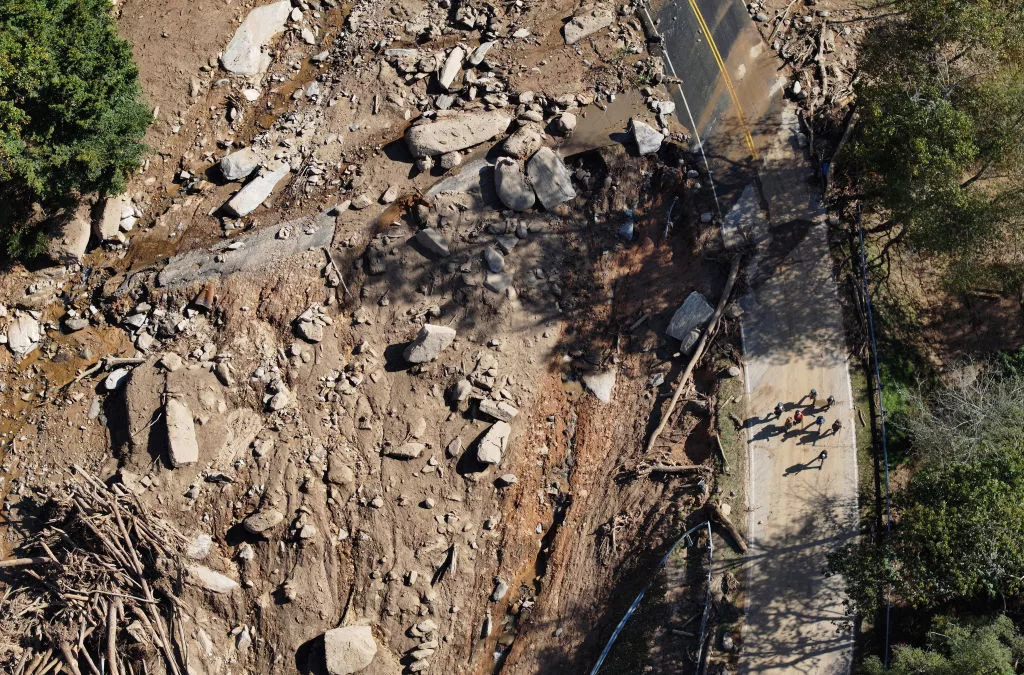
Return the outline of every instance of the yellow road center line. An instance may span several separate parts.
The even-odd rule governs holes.
[[[755,161],[759,158],[737,94],[735,90],[730,76],[713,37],[695,0],[689,0],[690,5],[705,37],[708,41],[709,47],[722,75],[731,99],[737,112],[738,117],[744,133],[744,139]]]

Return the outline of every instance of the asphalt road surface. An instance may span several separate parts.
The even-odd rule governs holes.
[[[747,607],[740,658],[741,673],[850,673],[854,644],[844,608],[841,578],[825,578],[826,554],[854,537],[857,531],[857,469],[848,363],[839,298],[831,270],[824,214],[794,108],[782,99],[781,65],[768,51],[739,0],[674,0],[656,9],[669,68],[682,82],[674,93],[680,122],[695,131],[715,181],[723,219],[723,236],[727,245],[745,240],[754,243],[757,251],[748,267],[749,294],[741,298],[748,441],[748,537],[752,547],[742,563],[747,580]],[[806,422],[787,434],[781,433],[783,420],[799,409],[812,420],[821,414],[827,420],[821,429]],[[827,412],[821,408],[830,393],[838,403]],[[775,419],[772,410],[779,401],[784,405],[783,419]],[[843,425],[836,435],[827,430],[837,418]],[[811,388],[818,390],[817,401],[809,399]]]

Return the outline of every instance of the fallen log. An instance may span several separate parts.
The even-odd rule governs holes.
[[[736,255],[733,258],[726,284],[715,311],[710,321],[705,327],[695,348],[693,354],[676,387],[672,398],[662,418],[646,446],[646,452],[650,453],[660,435],[666,427],[683,392],[692,376],[693,370],[705,351],[712,335],[716,329],[735,284],[738,274],[742,256]]]
[[[747,553],[748,545],[744,538],[726,515],[722,511],[719,505],[715,503],[709,502],[706,506],[708,510],[709,520],[713,520],[719,524],[728,534],[739,551],[743,553]]]

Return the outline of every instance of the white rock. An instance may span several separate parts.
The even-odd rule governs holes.
[[[453,342],[456,336],[456,330],[450,327],[431,324],[424,324],[416,338],[403,352],[404,359],[411,363],[423,363],[431,361],[437,358],[439,354]]]
[[[251,534],[261,534],[275,527],[285,520],[285,516],[281,512],[275,509],[265,509],[252,514],[243,520],[242,524],[244,529]]]
[[[573,44],[586,37],[610,25],[614,20],[614,14],[611,9],[601,6],[587,6],[578,11],[563,27],[563,36],[566,44]]]
[[[88,216],[88,210],[79,210],[61,224],[50,241],[48,251],[51,258],[58,262],[80,262],[87,249],[92,229]]]
[[[226,70],[241,75],[256,75],[265,71],[271,63],[271,57],[263,51],[273,38],[284,30],[291,8],[291,0],[282,1],[259,7],[251,11],[236,32],[223,54],[221,61]]]
[[[188,575],[188,580],[195,585],[217,594],[226,594],[231,592],[239,587],[238,582],[223,574],[202,565],[191,565],[187,567]]]
[[[37,346],[42,337],[42,331],[40,323],[28,314],[20,314],[8,325],[7,336],[7,348],[16,356],[23,356],[33,351]]]
[[[510,425],[503,421],[498,421],[490,427],[480,440],[477,449],[477,460],[482,463],[487,464],[496,464],[500,463],[502,454],[507,447],[508,440],[511,430]]]
[[[211,535],[204,533],[200,533],[193,538],[189,543],[186,552],[187,557],[194,560],[203,560],[208,557],[212,549],[213,541]]]
[[[476,66],[481,64],[489,50],[494,46],[495,42],[494,41],[482,42],[474,51],[473,51],[468,60],[470,64]]]
[[[513,157],[524,160],[528,158],[543,146],[543,134],[539,126],[533,123],[526,123],[521,126],[505,140],[502,147],[504,152]]]
[[[264,168],[258,177],[247,184],[226,203],[226,210],[238,218],[249,214],[264,202],[270,195],[278,183],[289,174],[290,169],[287,164],[277,164],[279,165]]]
[[[165,405],[166,426],[168,435],[169,457],[172,468],[177,468],[197,463],[199,459],[199,451],[192,413],[185,403],[175,398],[170,398]]]
[[[373,660],[377,651],[377,647],[372,631],[369,626],[347,626],[327,631],[323,636],[326,661],[326,667],[328,675],[350,675],[363,670],[369,666]]]
[[[631,122],[633,136],[638,148],[638,151],[641,156],[658,152],[664,139],[662,134],[649,125],[634,118]]]
[[[518,415],[518,409],[504,401],[495,402],[488,399],[480,400],[479,409],[480,412],[493,418],[500,421],[509,422]]]
[[[121,385],[129,373],[129,369],[125,368],[120,368],[111,372],[104,381],[104,387],[106,391],[114,391],[120,388]]]
[[[562,203],[576,197],[575,191],[572,186],[570,174],[561,157],[550,148],[543,147],[532,156],[527,165],[527,172],[535,192],[545,208],[550,210]]]
[[[465,149],[489,140],[503,133],[511,122],[510,118],[499,111],[471,112],[449,111],[441,111],[434,121],[413,125],[406,131],[405,139],[411,153],[414,157],[434,156]]]
[[[259,168],[262,162],[262,157],[253,148],[246,148],[225,156],[220,160],[219,165],[220,170],[225,180],[232,181],[238,181],[246,178]]]
[[[506,157],[499,157],[496,163],[494,173],[496,190],[500,199],[505,206],[515,211],[525,211],[533,207],[536,200],[536,195],[525,175],[522,161]]]
[[[586,374],[581,377],[583,383],[595,396],[600,401],[604,403],[610,403],[617,373],[615,369]]]
[[[94,224],[93,231],[96,237],[101,241],[107,241],[116,238],[120,232],[120,224],[122,209],[126,201],[126,197],[122,196],[116,196],[112,197],[108,197],[102,210],[100,217]]]
[[[398,459],[416,459],[421,455],[426,446],[422,443],[414,442],[408,442],[397,446],[393,446],[385,453],[390,457]]]
[[[465,50],[460,46],[456,46],[449,54],[445,61],[439,76],[439,82],[442,88],[448,91],[462,69],[462,64],[466,54]]]

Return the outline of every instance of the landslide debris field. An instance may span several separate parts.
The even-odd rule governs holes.
[[[125,194],[92,201],[65,218],[48,268],[10,269],[0,279],[0,416],[6,560],[0,563],[0,664],[14,673],[585,673],[654,565],[680,533],[733,499],[716,488],[717,391],[722,379],[737,376],[736,307],[728,306],[716,337],[653,451],[644,448],[723,289],[730,265],[657,56],[633,5],[582,7],[569,3],[295,1],[263,5],[131,0],[116,4],[121,32],[132,44],[155,120],[146,139],[153,151]],[[692,672],[699,640],[672,642],[661,635],[657,664],[661,672]]]

